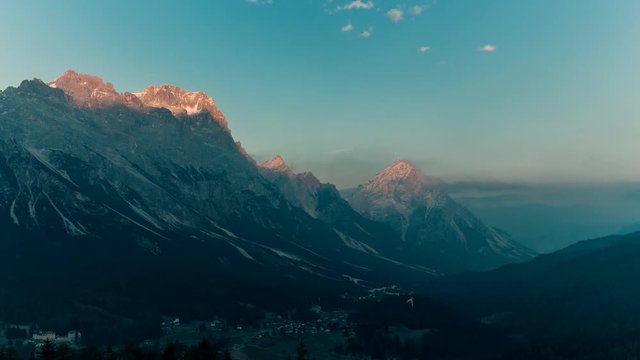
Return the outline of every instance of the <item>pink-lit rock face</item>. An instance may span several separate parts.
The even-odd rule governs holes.
[[[175,116],[190,115],[207,112],[217,120],[224,128],[228,129],[227,119],[216,105],[213,99],[203,92],[189,92],[176,86],[168,85],[156,86],[152,85],[139,92],[119,94],[111,83],[105,83],[100,77],[87,74],[80,74],[70,69],[57,79],[47,84],[53,88],[57,88],[62,90],[73,99],[77,106],[92,108],[97,108],[118,105],[124,105],[132,108],[139,109],[146,107],[165,108],[171,111]]]
[[[414,211],[416,207],[425,204],[429,207],[439,206],[447,202],[449,198],[439,190],[437,186],[440,182],[437,178],[426,176],[410,162],[403,160],[398,160],[376,175],[358,189],[349,200],[356,211],[367,214],[377,220],[384,218],[390,213],[399,214],[404,217],[408,216]]]
[[[260,164],[261,168],[269,170],[288,174],[293,175],[293,172],[288,166],[280,155],[276,155],[270,160],[265,161]]]
[[[439,184],[439,180],[425,175],[410,162],[403,160],[397,160],[374,177],[367,182],[364,186],[365,191],[389,193],[400,189],[409,192],[417,192],[422,190],[429,185]]]
[[[215,101],[204,92],[189,92],[178,87],[170,85],[152,85],[139,92],[133,93],[147,106],[169,109],[175,115],[191,115],[203,112],[208,112],[219,121],[222,126],[227,128],[227,122],[224,115],[216,105]]]
[[[58,88],[62,90],[73,99],[75,103],[79,106],[92,108],[109,106],[124,103],[122,95],[117,92],[111,83],[105,83],[100,77],[86,74],[79,74],[70,69],[57,79],[47,84],[53,88]]]

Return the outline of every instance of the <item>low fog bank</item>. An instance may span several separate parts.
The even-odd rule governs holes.
[[[550,252],[564,247],[580,240],[613,234],[640,231],[640,183],[590,183],[536,184],[485,182],[470,182],[449,183],[445,185],[451,196],[468,207],[489,224],[509,232],[515,239],[539,252]]]

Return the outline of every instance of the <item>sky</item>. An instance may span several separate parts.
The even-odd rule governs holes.
[[[411,160],[426,173],[450,181],[510,181],[549,182],[640,181],[640,33],[640,0],[415,0],[331,0],[75,1],[0,1],[0,88],[17,85],[24,79],[52,80],[68,69],[98,75],[122,91],[140,90],[150,84],[170,83],[191,90],[203,90],[213,97],[227,117],[233,134],[258,161],[279,153],[298,171],[311,170],[321,179],[345,188],[361,183],[397,158]]]

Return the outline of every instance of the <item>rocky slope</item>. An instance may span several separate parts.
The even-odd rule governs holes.
[[[406,249],[416,261],[429,264],[446,272],[474,269],[488,269],[507,263],[527,260],[534,256],[533,252],[512,240],[508,234],[486,225],[468,210],[456,202],[442,190],[438,179],[427,176],[409,162],[398,160],[375,176],[365,184],[343,193],[353,208],[368,218],[389,224],[400,233]]]
[[[348,246],[335,230],[288,202],[271,182],[267,181],[233,139],[224,122],[209,110],[181,113],[157,107],[163,102],[119,92],[97,77],[69,72],[48,85],[38,80],[25,81],[18,87],[0,92],[0,272],[16,276],[0,279],[0,317],[7,321],[67,324],[72,321],[89,326],[118,329],[114,336],[125,336],[124,326],[136,336],[148,335],[141,320],[167,314],[205,319],[215,314],[231,314],[242,304],[255,304],[262,308],[283,311],[292,307],[305,307],[320,296],[327,300],[345,293],[367,292],[369,288],[409,282],[425,277],[425,272]],[[297,289],[284,298],[277,289]]]
[[[260,164],[260,170],[264,177],[272,182],[292,205],[300,208],[332,229],[343,241],[345,245],[351,248],[388,261],[399,261],[428,274],[437,274],[438,270],[431,268],[429,264],[406,261],[402,250],[403,246],[399,233],[384,223],[367,219],[354,210],[342,197],[340,193],[333,184],[322,183],[310,172],[294,173],[279,154],[272,159]]]

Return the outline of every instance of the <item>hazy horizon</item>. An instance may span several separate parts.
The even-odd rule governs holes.
[[[605,2],[594,0],[577,3],[569,1],[473,1],[361,2],[339,1],[237,1],[173,4],[165,2],[155,3],[153,13],[142,3],[117,2],[76,4],[43,2],[36,7],[23,3],[9,4],[0,16],[0,43],[7,51],[0,60],[0,88],[17,85],[24,79],[52,80],[68,69],[99,75],[122,92],[141,89],[150,84],[171,83],[190,90],[203,90],[213,97],[227,117],[234,137],[259,161],[280,153],[296,170],[312,170],[320,179],[344,188],[361,183],[397,158],[411,160],[426,173],[450,181],[491,181],[543,183],[630,182],[640,180],[640,168],[628,165],[640,161],[640,111],[638,107],[640,72],[636,65],[640,52],[634,42],[640,35],[640,26],[633,17],[640,9],[636,1]]]

